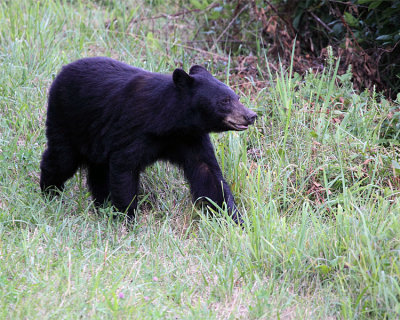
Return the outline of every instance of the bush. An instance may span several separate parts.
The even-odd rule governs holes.
[[[293,44],[296,39],[296,52],[294,60],[294,67],[296,72],[303,72],[311,68],[316,69],[321,68],[323,60],[327,57],[326,47],[333,46],[335,54],[341,58],[339,74],[344,74],[351,63],[353,72],[353,82],[356,88],[361,90],[365,88],[383,90],[387,96],[395,98],[400,86],[400,32],[398,27],[400,23],[400,1],[353,0],[346,2],[322,0],[295,1],[281,0],[253,0],[249,1],[237,0],[233,2],[226,1],[219,7],[214,7],[207,11],[206,19],[203,25],[204,33],[208,39],[225,40],[219,46],[232,53],[238,55],[259,54],[260,46],[268,49],[269,56],[275,57],[289,64]],[[205,9],[212,1],[203,0],[202,3]]]

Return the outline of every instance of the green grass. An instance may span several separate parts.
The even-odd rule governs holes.
[[[229,59],[217,45],[212,53],[199,48],[191,49],[187,43],[200,27],[195,18],[203,12],[190,13],[179,18],[153,18],[165,13],[173,13],[183,9],[173,2],[157,1],[130,2],[122,1],[73,1],[67,2],[14,0],[0,3],[0,319],[30,318],[73,319],[80,318],[197,319],[398,319],[400,315],[400,234],[399,173],[395,165],[399,160],[398,147],[379,145],[381,123],[386,119],[393,105],[375,93],[354,94],[349,78],[351,73],[337,77],[335,58],[328,61],[324,72],[316,75],[311,72],[303,78],[284,70],[266,72],[265,87],[244,84],[234,73]],[[96,214],[85,184],[85,173],[81,172],[68,182],[65,191],[59,199],[47,200],[41,196],[38,184],[40,158],[46,143],[44,132],[47,89],[62,65],[82,56],[106,55],[152,71],[171,72],[178,66],[186,68],[195,63],[206,64],[221,80],[229,82],[241,94],[243,103],[259,113],[256,125],[245,132],[212,135],[218,159],[245,218],[244,230],[224,221],[224,216],[211,218],[192,206],[187,185],[178,169],[162,162],[153,166],[142,175],[140,210],[136,226],[126,226],[124,218],[112,219],[112,208],[105,208]]]

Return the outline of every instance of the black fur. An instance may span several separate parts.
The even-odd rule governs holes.
[[[72,177],[80,165],[88,168],[88,183],[96,204],[103,204],[110,195],[113,206],[132,217],[137,206],[137,197],[140,172],[147,166],[160,159],[169,161],[183,168],[185,176],[189,182],[194,200],[205,197],[210,199],[221,207],[225,201],[229,211],[236,222],[241,222],[231,191],[224,179],[216,159],[208,133],[230,130],[243,130],[253,123],[256,115],[238,102],[238,98],[230,88],[216,79],[201,66],[193,66],[188,74],[181,69],[176,69],[172,76],[148,72],[108,58],[98,57],[78,60],[64,67],[52,84],[49,95],[46,127],[48,144],[41,161],[41,189],[46,192],[62,189],[66,180]]]

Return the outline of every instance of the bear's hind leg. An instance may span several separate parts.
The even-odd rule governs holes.
[[[91,191],[94,202],[96,206],[100,206],[104,204],[110,196],[109,177],[109,171],[107,165],[100,165],[90,164],[88,168],[88,184]]]
[[[63,190],[65,181],[72,177],[78,168],[79,164],[80,164],[79,159],[71,149],[64,147],[48,147],[43,154],[40,166],[41,170],[40,185],[42,192],[49,193],[55,196],[57,188],[61,192]]]

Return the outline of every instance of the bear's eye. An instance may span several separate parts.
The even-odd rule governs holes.
[[[230,98],[223,98],[225,99],[221,100],[221,102],[224,106],[225,105],[230,103]]]

